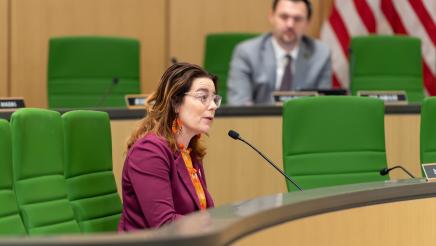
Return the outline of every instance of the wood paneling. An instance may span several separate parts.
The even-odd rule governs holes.
[[[16,0],[12,1],[0,0],[0,51],[5,49],[0,58],[0,95],[15,96],[24,96],[28,105],[32,107],[47,107],[46,82],[48,39],[53,36],[76,35],[99,35],[122,36],[137,38],[141,41],[141,73],[142,91],[147,94],[155,89],[163,71],[169,63],[170,57],[176,57],[180,61],[186,61],[199,64],[203,63],[204,38],[207,33],[216,32],[267,32],[270,28],[268,17],[271,7],[271,0],[252,1],[248,0],[226,0],[121,0]],[[318,38],[321,25],[329,10],[332,0],[313,0],[314,14],[307,34]],[[8,14],[12,15],[10,23],[6,23]],[[10,40],[10,50],[7,50],[7,40]],[[11,30],[9,37],[7,29]],[[9,9],[7,3],[11,4]]]
[[[385,135],[386,149],[389,166],[402,165],[414,175],[417,177],[421,177],[422,175],[420,163],[420,115],[387,115],[385,118]],[[393,170],[390,174],[391,178],[400,179],[410,178],[405,173],[400,170]]]
[[[11,66],[12,96],[24,96],[29,106],[36,107],[47,107],[46,81],[48,42],[49,38],[54,36],[77,35],[100,35],[132,37],[141,40],[141,71],[142,91],[146,93],[154,89],[166,65],[166,54],[165,50],[166,40],[165,34],[166,22],[165,12],[166,8],[166,1],[158,0],[35,0],[13,0],[11,8],[11,39],[12,47]]]
[[[9,25],[8,12],[9,0],[0,0],[0,97],[5,97],[9,95],[8,92],[9,88],[8,71],[9,67],[8,60],[8,29]]]
[[[121,186],[121,176],[125,157],[126,141],[129,136],[134,129],[138,121],[134,120],[112,120],[111,123],[112,142],[113,170],[117,186],[118,193],[121,195],[122,191]]]
[[[238,130],[244,138],[254,144],[282,169],[282,128],[281,117],[275,117],[224,117],[216,119],[208,137],[204,137],[208,151],[204,161],[208,187],[213,196],[217,206],[228,203],[253,198],[260,196],[286,192],[285,179],[254,151],[244,144],[228,137],[227,132],[231,129]],[[385,128],[386,146],[388,166],[402,165],[416,176],[421,177],[419,154],[419,115],[385,115]],[[123,154],[126,140],[137,121],[133,120],[123,121],[112,121],[113,160],[114,164],[114,171],[120,192],[120,179],[124,158]],[[405,179],[409,177],[399,170],[394,170],[390,175],[391,179]]]
[[[269,29],[268,14],[270,10],[270,0],[253,1],[247,0],[222,0],[218,1],[214,0],[170,0],[170,7],[169,14],[170,18],[169,39],[169,47],[170,55],[178,58],[179,61],[186,61],[202,65],[203,61],[204,40],[207,33],[220,32],[264,32]]]
[[[301,246],[318,245],[328,245],[343,246],[347,245],[360,246],[372,245],[395,246],[426,245],[436,245],[436,237],[433,236],[436,229],[436,223],[434,219],[436,216],[436,198],[428,198],[399,202],[382,204],[358,208],[343,210],[310,217],[286,223],[257,232],[232,244],[240,246],[247,245],[251,246],[262,245],[297,245]]]
[[[222,0],[218,1],[212,0],[170,0],[169,5],[170,9],[169,14],[170,18],[169,39],[169,55],[175,57],[180,61],[185,61],[203,65],[204,47],[205,36],[209,33],[220,32],[266,32],[270,30],[270,25],[268,20],[268,16],[271,10],[271,6],[272,0],[262,0],[258,1],[242,0]],[[311,20],[311,24],[308,31],[308,35],[315,37],[319,37],[320,29],[326,14],[324,10],[330,6],[332,1],[318,0],[313,0],[314,13]]]

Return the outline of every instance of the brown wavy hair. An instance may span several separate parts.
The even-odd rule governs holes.
[[[136,141],[151,132],[166,139],[174,152],[178,151],[176,141],[171,129],[173,121],[177,118],[177,114],[175,110],[177,106],[181,104],[185,95],[190,89],[194,80],[198,78],[208,78],[213,81],[216,92],[218,88],[217,84],[218,78],[197,65],[186,63],[176,63],[168,68],[161,77],[159,86],[156,91],[149,96],[146,101],[146,108],[147,114],[139,123],[137,127],[130,136],[127,141],[127,150],[129,150]],[[190,140],[189,146],[197,158],[202,159],[206,153],[206,148],[200,143],[199,138],[195,137]]]

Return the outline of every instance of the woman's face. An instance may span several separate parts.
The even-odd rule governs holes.
[[[189,91],[185,95],[181,104],[178,108],[178,114],[183,126],[183,130],[182,131],[184,134],[195,135],[208,132],[208,131],[212,124],[216,110],[218,106],[216,101],[220,101],[219,96],[215,95],[215,87],[213,81],[208,78],[196,78],[193,82]]]

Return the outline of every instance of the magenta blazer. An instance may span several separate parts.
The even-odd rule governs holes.
[[[118,228],[121,231],[129,231],[147,228],[159,227],[167,223],[175,220],[189,213],[200,210],[200,204],[189,174],[184,162],[179,151],[174,153],[169,146],[167,141],[163,138],[150,133],[135,143],[128,152],[124,165],[122,175],[122,187],[123,209]],[[198,170],[198,174],[206,196],[207,206],[209,208],[214,206],[213,201],[207,189],[203,166],[201,162],[191,154],[194,168]]]

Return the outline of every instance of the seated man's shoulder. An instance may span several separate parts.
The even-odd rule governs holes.
[[[305,45],[315,53],[318,55],[324,55],[328,56],[330,53],[330,49],[327,44],[317,39],[309,38],[311,37],[304,36],[302,40]]]
[[[237,48],[241,50],[250,50],[258,48],[262,46],[269,37],[270,39],[271,35],[269,34],[262,34],[246,40],[245,40],[241,42],[237,45]]]

